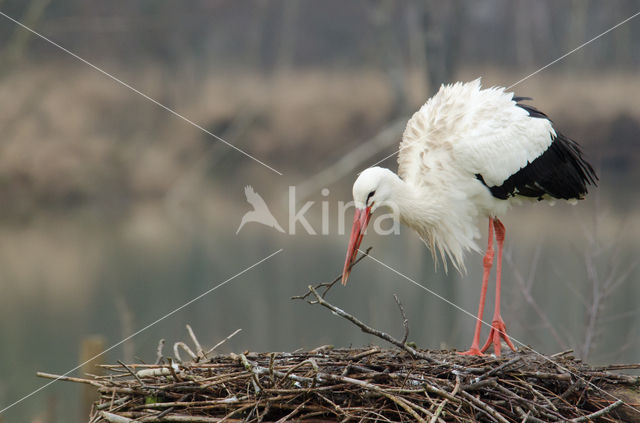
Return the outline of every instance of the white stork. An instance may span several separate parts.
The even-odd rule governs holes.
[[[488,245],[483,260],[484,270],[478,313],[472,345],[464,354],[481,355],[493,343],[496,356],[501,354],[501,337],[511,349],[516,350],[508,337],[500,311],[501,267],[505,227],[499,220],[511,206],[525,198],[540,200],[564,199],[574,203],[587,194],[587,185],[596,184],[597,177],[591,165],[584,160],[579,145],[554,129],[551,121],[544,113],[522,102],[530,98],[518,97],[498,87],[482,89],[479,80],[444,86],[411,117],[404,132],[398,159],[398,174],[381,167],[368,168],[361,173],[353,185],[355,215],[342,280],[345,285],[371,215],[380,206],[390,206],[399,214],[400,221],[415,230],[431,251],[436,261],[438,251],[446,268],[446,256],[460,272],[464,271],[463,253],[469,250],[480,251],[475,241],[480,236],[476,220],[483,216],[489,219]],[[494,231],[497,243],[496,299],[491,331],[485,344],[480,349],[479,340],[489,275],[494,258],[493,239]]]

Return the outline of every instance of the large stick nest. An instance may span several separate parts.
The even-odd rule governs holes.
[[[97,386],[101,398],[93,407],[91,422],[232,422],[243,421],[254,422],[297,421],[312,422],[335,421],[448,421],[461,422],[484,421],[492,422],[589,421],[632,421],[640,418],[640,413],[627,404],[637,402],[637,389],[640,378],[614,373],[620,367],[593,368],[565,353],[547,358],[532,352],[522,352],[502,357],[464,357],[449,351],[432,352],[421,351],[425,358],[415,359],[408,352],[374,347],[367,349],[332,349],[328,347],[306,352],[284,353],[251,353],[220,355],[198,362],[157,365],[134,364],[107,365],[110,374],[77,381]]]
[[[333,282],[309,286],[306,294],[294,298],[318,305],[349,321],[362,330],[394,345],[398,348],[336,349],[325,347],[306,352],[282,353],[248,353],[211,356],[211,352],[238,331],[205,352],[190,327],[187,328],[196,352],[183,342],[174,344],[174,360],[164,358],[162,353],[163,339],[159,345],[157,364],[124,364],[103,366],[109,373],[84,379],[40,373],[43,377],[91,384],[97,388],[100,398],[93,406],[90,422],[128,423],[133,422],[307,422],[356,421],[403,422],[542,422],[571,421],[640,422],[640,377],[617,373],[626,369],[640,369],[640,364],[592,367],[574,358],[569,350],[549,357],[525,348],[501,358],[490,356],[475,357],[463,356],[451,351],[430,351],[418,349],[406,342],[409,328],[402,304],[396,299],[403,320],[404,336],[401,340],[367,325],[356,317],[328,302],[324,297],[339,279],[339,275]],[[179,348],[191,356],[191,361],[181,361]]]

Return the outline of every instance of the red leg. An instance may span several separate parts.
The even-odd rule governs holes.
[[[483,262],[484,269],[480,299],[474,335],[471,347],[468,351],[459,353],[465,355],[483,355],[479,348],[479,341],[482,323],[483,314],[490,272],[493,262],[494,255],[493,242],[494,223],[492,218],[489,219],[488,243]]]
[[[496,240],[498,245],[498,253],[496,275],[496,295],[494,315],[492,321],[492,327],[490,331],[488,339],[481,349],[481,352],[486,351],[493,342],[495,355],[497,356],[501,356],[501,339],[503,339],[510,348],[515,352],[515,348],[506,333],[506,327],[500,313],[501,285],[501,278],[502,258],[503,246],[505,235],[505,227],[498,219],[494,219]]]

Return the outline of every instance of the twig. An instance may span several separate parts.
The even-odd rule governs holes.
[[[156,416],[158,417],[156,418],[160,419],[167,415],[169,413],[174,411],[176,407],[169,407]],[[178,404],[184,401],[188,398],[194,394],[190,393],[187,393],[189,394],[184,395],[177,400]]]
[[[489,379],[483,380],[470,384],[466,385],[463,385],[462,389],[466,391],[471,391],[484,390],[484,388],[489,387],[495,387],[497,384],[497,378],[493,378]]]
[[[148,387],[145,384],[135,372],[120,360],[117,360],[117,362],[129,372],[139,383],[141,387],[146,388]]]
[[[305,407],[305,406],[309,401],[308,399],[300,404],[292,411],[288,414],[277,421],[276,423],[283,423],[287,421],[292,417],[297,414],[300,410],[301,409]]]
[[[521,423],[546,423],[546,422],[533,416],[531,416],[531,410],[527,411],[527,413],[523,412],[525,411],[519,406],[516,406],[515,408],[518,414],[522,419]]]
[[[534,371],[536,372],[526,371],[519,373],[515,373],[514,376],[530,377],[534,377],[540,379],[550,379],[562,381],[571,381],[571,373],[553,373]]]
[[[271,383],[272,386],[274,386],[276,382],[274,374],[275,357],[275,353],[271,353],[269,356],[269,376]]]
[[[579,380],[574,383],[573,383],[561,394],[559,396],[560,399],[565,400],[578,389],[582,388],[583,386],[582,382]]]
[[[325,344],[327,345],[322,345],[317,347],[310,350],[308,351],[311,353],[320,353],[324,351],[331,350],[335,347],[334,346],[330,344]]]
[[[175,359],[179,362],[183,362],[183,361],[179,353],[179,349],[177,348],[182,348],[191,358],[193,361],[197,361],[198,357],[196,354],[194,354],[190,347],[183,342],[176,342],[173,347]]]
[[[190,325],[188,324],[187,323],[186,328],[196,348],[196,354],[197,356],[196,361],[200,359],[201,358],[206,358],[206,354],[202,348]]]
[[[514,364],[522,359],[522,357],[516,357],[485,373],[484,373],[476,378],[475,381],[478,382],[485,378],[492,376],[500,372],[511,365]]]
[[[170,419],[164,418],[159,419],[157,416],[153,416],[147,417],[143,420],[146,423],[161,423],[169,422],[178,423],[220,423],[224,420],[226,422],[231,422],[235,423],[243,422],[246,420],[233,419],[229,419],[225,420],[218,417],[193,416],[191,415],[178,415],[174,414],[170,416]],[[114,421],[109,423],[137,423],[141,421],[139,420],[130,419],[128,420]]]
[[[471,402],[474,406],[496,420],[502,423],[510,423],[505,418],[492,407],[480,400],[476,398],[472,395],[464,391],[460,391],[460,395]]]
[[[358,361],[363,358],[371,355],[379,353],[381,351],[379,347],[378,348],[377,346],[370,349],[354,355],[354,356],[350,358],[354,361]]]
[[[241,354],[238,356],[240,361],[247,371],[249,371],[252,375],[252,380],[254,387],[255,392],[257,393],[262,392],[263,388],[260,383],[258,378],[258,374],[254,371],[254,366],[250,363],[245,355],[246,354]]]
[[[326,379],[348,383],[363,387],[370,390],[381,394],[391,400],[395,402],[403,408],[408,407],[412,409],[417,409],[428,415],[433,415],[429,411],[405,399],[395,396],[378,386],[358,379],[327,373],[318,373],[318,377],[322,379]],[[416,413],[409,413],[420,421],[425,421]]]
[[[304,295],[291,297],[293,299],[301,299],[306,301],[310,304],[319,304],[336,314],[348,320],[360,328],[364,332],[378,337],[406,351],[414,358],[418,358],[442,365],[448,365],[445,363],[439,362],[429,355],[420,352],[410,346],[405,342],[398,340],[386,333],[373,328],[365,324],[354,316],[328,302],[324,299],[326,292],[340,279],[337,279],[330,283],[322,283],[315,286],[309,285],[308,288],[309,291]],[[466,367],[453,364],[453,369],[464,371],[469,371]],[[360,260],[368,254],[372,247],[369,247],[362,256],[355,261],[352,267]],[[319,287],[327,287],[322,296],[315,290]],[[315,300],[307,299],[311,295],[315,296]]]
[[[454,403],[459,404],[461,403],[460,399],[456,398],[453,394],[445,391],[429,384],[425,384],[424,387],[427,392],[435,394],[443,397]]]
[[[604,366],[595,369],[597,369],[602,371],[611,370],[617,370],[636,369],[640,369],[640,363],[634,363],[632,364],[612,364]]]
[[[169,364],[169,370],[175,381],[181,382],[182,380],[176,371],[175,366],[172,359],[170,358],[168,358]]]
[[[574,350],[572,349],[567,349],[569,350],[562,351],[551,355],[550,358],[558,358],[563,356],[574,352]]]
[[[442,400],[436,411],[430,421],[430,423],[436,423],[439,419],[439,417],[442,412],[448,401],[449,400],[445,399],[443,400]]]
[[[397,304],[401,314],[402,318],[402,324],[404,329],[404,333],[403,337],[401,341],[402,344],[405,344],[408,338],[409,334],[409,329],[408,320],[406,316],[404,308],[397,295],[393,294],[396,304]]]
[[[112,396],[112,401],[96,405],[95,408],[98,410],[102,410],[109,407],[109,411],[113,411],[113,408],[123,404],[130,400],[132,398],[129,396],[125,396],[115,400],[115,391]]]
[[[137,422],[133,419],[132,419],[114,414],[105,411],[101,411],[100,413],[101,417],[110,423],[134,423]]]
[[[421,353],[413,348],[386,333],[370,327],[352,315],[329,303],[320,295],[317,292],[313,286],[309,285],[308,288],[311,293],[315,296],[316,300],[315,302],[330,310],[336,314],[348,320],[360,328],[364,332],[378,337],[406,351],[414,357],[424,359],[431,362],[436,362],[433,358]]]
[[[579,417],[571,420],[572,423],[577,423],[594,419],[594,418],[602,416],[608,413],[620,405],[625,403],[621,400],[617,400],[617,401],[602,409],[588,415]]]
[[[229,340],[242,330],[243,329],[239,328],[229,335],[226,338],[219,342],[206,352],[207,355],[214,351],[216,349],[223,344]]]
[[[328,292],[336,283],[342,279],[342,273],[336,277],[332,282],[328,282],[320,283],[315,286],[315,289],[325,288],[322,294],[323,299]],[[353,269],[359,262],[369,254],[373,247],[368,247],[368,249],[355,260],[348,269]],[[306,300],[311,294],[311,292],[308,292],[303,295],[295,296],[290,297],[293,301],[295,299]]]
[[[409,402],[399,397],[390,394],[383,391],[382,395],[394,402],[407,411],[417,421],[423,423],[427,423],[409,404]],[[432,413],[427,413],[430,414]]]
[[[249,365],[249,369],[244,368],[257,376],[265,374],[270,374],[270,369],[266,368],[253,364],[248,361],[245,355],[245,359]],[[301,376],[294,374],[289,374],[287,377],[295,382],[313,383],[314,379],[312,378]],[[274,376],[280,377],[284,377],[285,372],[274,370],[272,372]],[[242,357],[231,352],[230,356],[235,360],[243,362]],[[216,384],[220,383],[219,380]]]
[[[438,418],[442,412],[448,401],[448,399],[446,398],[442,400],[435,413],[430,421],[430,423],[435,423],[439,420],[443,420]],[[456,384],[451,394],[451,396],[455,397],[455,395],[459,392],[461,385],[461,380],[459,375],[456,375]]]
[[[163,348],[165,343],[165,339],[163,337],[158,343],[157,349],[156,352],[156,359],[155,364],[161,364],[163,360]]]
[[[222,423],[232,421],[239,421],[237,420],[231,420],[231,417],[235,415],[243,412],[249,409],[254,407],[254,404],[251,403],[234,410],[233,410],[227,414],[221,419],[217,420],[217,422]],[[242,421],[246,421],[244,418]]]
[[[308,359],[299,363],[288,369],[288,371],[282,376],[280,380],[276,382],[275,387],[277,388],[283,380],[287,379],[293,372],[299,368],[304,366],[306,364],[310,364],[314,369],[317,375],[319,369],[318,368],[317,364],[312,359]],[[271,372],[274,369],[270,369]]]
[[[37,372],[36,375],[38,377],[73,382],[94,385],[92,386],[100,387],[104,385],[96,381],[92,380],[74,377],[58,375],[42,372]]]
[[[529,410],[525,415],[524,412],[521,407],[517,407],[523,418],[521,422],[521,423],[525,423],[528,421],[529,417],[529,416],[531,412]]]

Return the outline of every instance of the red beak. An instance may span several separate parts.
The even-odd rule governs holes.
[[[367,207],[366,209],[355,208],[354,219],[351,234],[348,246],[346,258],[342,278],[342,284],[346,285],[351,270],[351,266],[355,260],[366,229],[371,216],[371,207]]]

